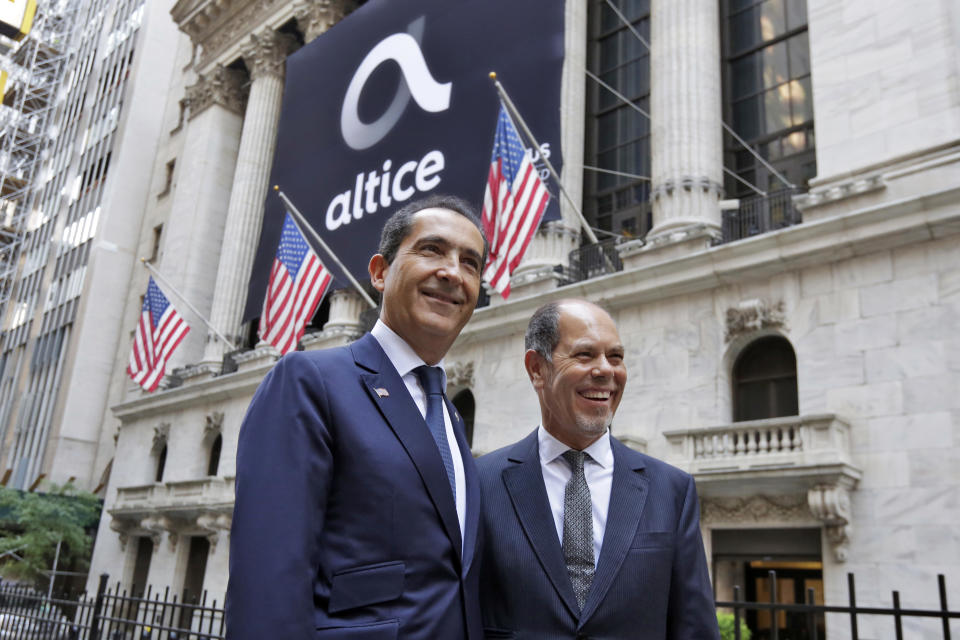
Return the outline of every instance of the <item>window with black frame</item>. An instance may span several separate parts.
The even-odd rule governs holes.
[[[816,173],[814,145],[814,120],[807,22],[807,0],[721,0],[724,70],[724,120],[762,157],[789,181],[802,190]],[[782,181],[730,135],[725,134],[725,166],[731,169],[743,180],[773,195],[788,188]],[[757,193],[743,183],[727,175],[725,187],[729,197],[752,197]]]
[[[603,230],[637,236],[645,235],[651,225],[649,176],[651,160],[649,119],[625,103],[614,94],[588,78],[587,84],[585,164],[588,168],[584,170],[584,214],[591,225]],[[650,74],[650,53],[647,47],[620,19],[604,0],[593,0],[590,5],[588,24],[589,34],[587,57],[587,69],[649,114]],[[650,42],[650,0],[615,0],[615,4],[645,41]]]

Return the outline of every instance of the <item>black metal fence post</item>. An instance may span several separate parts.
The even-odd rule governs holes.
[[[942,616],[943,636],[945,640],[950,640],[951,636],[950,625],[948,614],[948,608],[946,591],[945,578],[945,574],[938,574],[938,582],[940,601]]]
[[[853,573],[848,573],[848,590],[850,611],[851,623],[851,636],[852,640],[859,640],[856,612],[855,582]]]
[[[816,621],[816,614],[812,610],[807,613],[808,635],[811,640],[818,640],[818,631]],[[806,603],[812,607],[815,606],[815,590],[811,587],[807,589],[806,599]]]
[[[770,604],[774,606],[771,607],[771,640],[778,640],[779,636],[779,627],[777,603],[777,589],[776,572],[773,570],[769,570],[768,575],[770,582]]]
[[[734,606],[734,634],[735,640],[742,640],[741,633],[741,611],[739,606]],[[741,603],[741,589],[739,585],[734,585],[734,599],[735,603]]]
[[[88,636],[89,640],[99,640],[99,628],[102,611],[104,596],[107,586],[109,575],[105,573],[100,575],[97,593],[91,620],[90,633]]]
[[[895,630],[897,640],[902,640],[903,637],[902,632],[902,618],[900,612],[900,598],[899,591],[894,590],[892,593],[893,597],[893,603]]]

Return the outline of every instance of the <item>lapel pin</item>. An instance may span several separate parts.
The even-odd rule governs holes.
[[[378,397],[382,398],[385,397],[389,397],[389,393],[386,388],[375,388],[374,390],[378,396]]]

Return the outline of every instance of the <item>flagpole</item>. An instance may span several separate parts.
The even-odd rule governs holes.
[[[141,257],[140,261],[148,270],[153,275],[159,280],[181,300],[218,338],[233,350],[238,349],[232,342],[225,337],[207,320],[205,316],[201,313],[168,281],[163,277],[161,273],[150,264],[145,258]]]
[[[519,124],[522,130],[534,147],[539,150],[540,146],[507,93],[497,78],[496,72],[490,71],[489,76],[495,86],[501,98],[513,117]],[[598,240],[584,216],[564,187],[560,177],[547,157],[541,154],[543,160],[567,202],[577,215],[584,231],[593,244],[598,244]]]
[[[351,274],[322,238],[317,233],[309,223],[294,205],[280,189],[278,185],[274,185],[274,189],[287,208],[295,217],[302,227],[306,229],[317,243],[322,247],[329,256],[338,266],[342,272],[371,308],[377,308],[376,304]]]

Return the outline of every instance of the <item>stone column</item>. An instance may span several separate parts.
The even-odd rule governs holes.
[[[243,51],[243,58],[250,72],[251,84],[227,213],[227,218],[216,281],[211,316],[211,323],[235,343],[239,342],[246,291],[262,220],[281,107],[285,58],[295,45],[293,39],[286,35],[269,30],[251,36],[249,44]],[[204,363],[219,363],[227,347],[208,332]]]
[[[245,96],[242,88],[245,78],[244,72],[217,66],[209,73],[200,76],[197,82],[186,89],[186,101],[190,113],[183,133],[184,146],[176,165],[177,184],[172,197],[171,210],[163,232],[163,249],[160,270],[200,311],[209,317],[231,187],[235,169],[241,132]],[[191,331],[170,360],[171,369],[199,361],[204,351],[205,331]]]
[[[653,227],[647,236],[648,244],[672,244],[699,238],[701,247],[719,235],[721,221],[719,203],[722,191],[722,144],[719,21],[718,3],[699,0],[653,0],[651,8],[651,80],[652,188]]]

